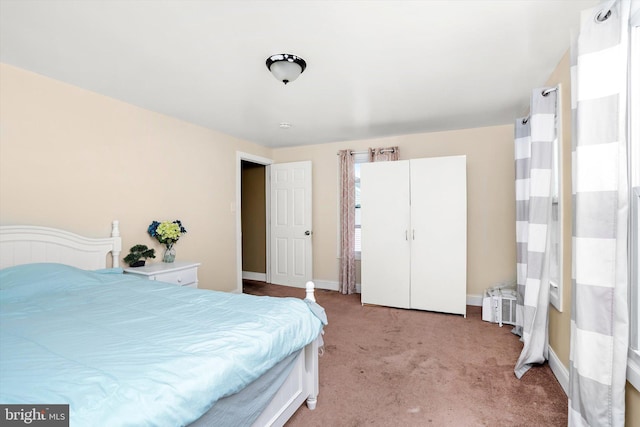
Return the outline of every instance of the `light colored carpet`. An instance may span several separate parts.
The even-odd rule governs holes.
[[[520,381],[513,375],[513,368],[522,346],[517,337],[510,333],[511,326],[502,326],[481,321],[481,308],[469,306],[466,320],[462,316],[374,306],[362,306],[359,294],[346,296],[333,291],[317,290],[317,299],[327,312],[329,324],[325,329],[325,353],[320,359],[320,393],[316,410],[311,411],[303,405],[287,423],[287,427],[352,426],[565,426],[567,422],[567,398],[547,364],[532,368]],[[245,282],[245,293],[261,295],[304,297],[304,290],[254,282]]]

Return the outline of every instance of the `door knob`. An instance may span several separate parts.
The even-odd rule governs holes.
[[[307,236],[311,235],[312,233],[312,232],[308,230],[303,233]]]

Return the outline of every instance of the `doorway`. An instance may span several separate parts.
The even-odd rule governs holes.
[[[235,293],[242,293],[243,269],[244,264],[243,247],[250,245],[255,245],[257,243],[243,244],[243,211],[252,209],[251,207],[256,201],[251,198],[248,193],[256,193],[260,191],[259,184],[249,184],[243,185],[243,169],[248,170],[254,169],[254,173],[261,169],[264,177],[264,182],[261,188],[263,194],[264,206],[262,213],[264,221],[264,231],[260,231],[256,228],[250,229],[253,231],[246,231],[247,234],[256,233],[262,233],[261,236],[257,234],[253,237],[259,239],[263,238],[265,242],[265,252],[263,261],[265,266],[264,273],[260,272],[255,272],[260,274],[260,278],[266,282],[270,282],[269,269],[269,254],[267,245],[269,241],[269,232],[267,214],[270,208],[270,201],[268,195],[268,166],[274,162],[271,159],[265,158],[242,152],[236,152],[236,200],[235,204],[236,224],[236,269],[237,269]],[[247,191],[245,197],[249,196],[249,200],[245,202],[248,206],[243,206],[243,187],[248,190],[249,185],[251,191]],[[260,255],[256,253],[249,256],[256,259],[255,263],[259,264]],[[249,266],[255,265],[254,261],[250,261]]]
[[[266,252],[267,248],[266,190],[266,165],[255,163],[245,160],[241,160],[241,200],[242,266],[242,278],[252,280],[266,282],[267,264]]]
[[[235,293],[242,293],[243,279],[243,268],[262,270],[263,264],[265,272],[255,272],[257,276],[248,275],[256,279],[264,277],[265,282],[291,286],[304,287],[306,282],[312,280],[312,177],[310,161],[274,164],[272,160],[237,151],[236,174],[236,201],[231,205],[236,214],[236,257],[237,279]],[[264,195],[264,204],[253,209],[265,213],[261,219],[252,218],[243,220],[243,211],[252,209],[251,204],[261,197],[253,197],[249,193],[262,191]],[[243,184],[243,170],[249,173],[244,176],[264,174],[264,183]],[[248,240],[243,245],[243,223],[256,223],[263,221],[264,227],[244,231]],[[247,264],[244,260],[243,248],[247,248],[252,254],[247,253]],[[265,247],[265,256],[260,255],[258,247]],[[243,202],[243,187],[247,191]],[[265,244],[261,243],[263,235]]]

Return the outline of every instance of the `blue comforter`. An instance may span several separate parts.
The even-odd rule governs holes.
[[[322,329],[322,322],[301,299],[258,297],[179,287],[123,274],[100,274],[57,264],[32,264],[0,270],[0,402],[24,404],[70,404],[71,426],[139,426],[143,425],[178,426],[194,421],[220,398],[237,392],[287,356],[314,340]]]

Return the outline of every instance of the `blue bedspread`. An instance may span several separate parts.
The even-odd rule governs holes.
[[[184,425],[195,420],[220,398],[237,392],[287,356],[314,340],[322,329],[322,322],[301,299],[261,297],[179,287],[123,274],[99,274],[57,264],[34,264],[0,270],[0,402],[24,404],[70,404],[71,426],[139,426],[143,425],[172,426]]]

